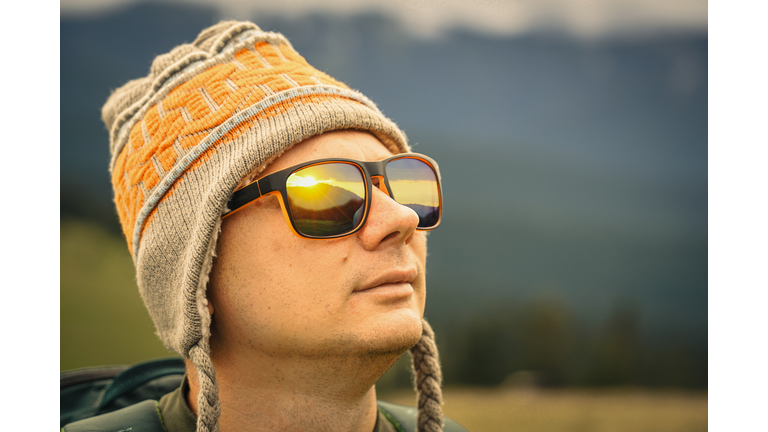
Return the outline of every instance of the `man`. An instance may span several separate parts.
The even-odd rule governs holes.
[[[264,32],[248,22],[223,22],[203,31],[193,43],[182,45],[155,60],[147,77],[129,82],[112,94],[102,111],[110,136],[112,177],[118,214],[136,267],[139,289],[163,343],[186,359],[187,377],[181,388],[163,397],[156,406],[167,432],[273,430],[394,431],[401,426],[377,406],[374,382],[409,348],[413,354],[418,398],[418,428],[424,431],[442,431],[440,371],[433,333],[422,317],[425,303],[426,231],[439,225],[442,192],[437,164],[424,155],[393,156],[410,152],[405,135],[365,97],[307,64],[281,34]]]

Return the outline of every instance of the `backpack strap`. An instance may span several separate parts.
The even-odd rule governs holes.
[[[381,412],[393,425],[398,432],[417,432],[417,408],[407,406],[381,401],[377,401],[378,407]],[[465,428],[450,418],[444,417],[444,423],[443,432],[468,432]]]
[[[399,432],[417,432],[416,416],[417,412],[416,408],[382,401],[377,401],[377,404],[380,411],[395,428]]]
[[[123,366],[100,368],[91,368],[61,373],[60,410],[60,426],[83,419],[110,412],[129,406],[144,400],[158,400],[164,395],[179,387],[185,371],[184,362],[179,358],[171,358],[144,362],[131,367]]]
[[[185,366],[182,360],[178,358],[170,358],[145,362],[134,366],[123,371],[117,375],[112,383],[107,389],[98,407],[101,410],[122,395],[130,392],[144,384],[158,378],[170,375],[185,375]]]
[[[60,430],[64,432],[166,432],[159,409],[158,402],[153,400],[146,400],[141,402],[119,410],[74,422],[65,426]]]

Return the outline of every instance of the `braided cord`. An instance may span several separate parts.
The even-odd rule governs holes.
[[[219,428],[218,422],[221,410],[220,400],[218,394],[218,384],[215,375],[215,371],[208,351],[200,347],[200,342],[189,350],[189,356],[193,363],[197,371],[199,387],[199,391],[197,401],[198,405],[197,422],[197,432],[218,432]]]
[[[435,343],[433,330],[426,320],[422,320],[423,326],[422,336],[418,343],[410,350],[412,355],[418,406],[417,423],[419,432],[441,432],[444,424],[442,409],[442,392],[441,387],[442,375],[437,347]]]

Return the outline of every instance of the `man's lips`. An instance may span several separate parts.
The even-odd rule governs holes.
[[[410,285],[418,276],[418,270],[414,267],[392,270],[391,270],[377,276],[355,288],[354,292],[394,290],[407,289],[412,289]]]

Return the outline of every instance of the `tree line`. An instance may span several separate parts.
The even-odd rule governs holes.
[[[430,320],[435,330],[443,368],[445,385],[466,385],[475,386],[524,385],[542,387],[572,387],[629,386],[707,389],[707,339],[671,331],[651,336],[641,328],[641,313],[637,307],[629,303],[618,304],[607,318],[598,324],[587,324],[572,313],[564,303],[555,299],[537,299],[525,302],[500,301],[464,318],[450,321]],[[405,356],[382,379],[379,386],[384,389],[410,386],[410,374]]]

